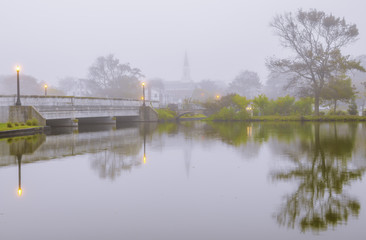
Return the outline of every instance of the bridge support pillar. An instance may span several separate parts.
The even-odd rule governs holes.
[[[47,120],[47,125],[53,127],[78,127],[78,120],[76,119],[55,119],[53,120]]]
[[[147,121],[154,122],[158,121],[158,114],[152,107],[148,106],[141,106],[139,110],[139,121]]]
[[[111,125],[116,125],[116,117],[93,117],[91,118],[79,118],[78,121],[79,125],[80,125],[87,124],[85,125],[92,124]]]

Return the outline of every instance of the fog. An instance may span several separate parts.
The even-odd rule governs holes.
[[[271,1],[259,0],[255,1],[233,0],[108,0],[60,0],[56,1],[38,0],[1,0],[0,5],[0,75],[14,74],[14,66],[18,64],[22,66],[22,73],[55,85],[59,79],[69,76],[82,78],[87,75],[89,67],[97,57],[113,54],[123,63],[129,63],[134,67],[139,68],[147,78],[160,78],[170,81],[181,80],[184,55],[187,52],[191,69],[191,76],[194,81],[209,79],[231,82],[240,71],[247,70],[257,72],[264,83],[269,72],[265,66],[265,59],[270,56],[288,54],[280,47],[278,39],[268,25],[275,15],[301,8],[305,9],[314,8],[345,18],[347,22],[356,24],[360,32],[358,41],[346,49],[346,53],[356,56],[366,54],[366,23],[364,19],[365,0],[342,1],[338,0],[283,0]]]

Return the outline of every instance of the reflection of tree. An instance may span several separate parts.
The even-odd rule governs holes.
[[[123,154],[118,154],[107,149],[103,152],[100,152],[93,155],[91,162],[91,167],[99,172],[99,177],[104,178],[109,178],[113,180],[117,177],[120,176],[121,172],[126,171],[131,171],[133,167],[141,165],[141,159],[139,159],[135,156],[130,156]]]
[[[313,230],[315,231],[326,230],[328,226],[334,226],[347,221],[350,215],[358,216],[361,205],[357,200],[349,196],[343,191],[343,187],[358,179],[360,179],[365,171],[365,168],[352,169],[351,165],[348,161],[352,154],[355,140],[356,125],[349,125],[346,134],[339,134],[336,126],[320,133],[320,127],[317,123],[314,128],[314,138],[302,142],[297,146],[293,145],[294,151],[303,152],[307,154],[291,159],[295,167],[287,171],[273,173],[274,180],[282,180],[289,181],[294,179],[299,181],[299,185],[296,192],[288,196],[285,203],[276,216],[279,224],[293,228],[298,225],[302,231]]]
[[[247,131],[249,130],[247,129],[252,127],[247,123],[221,123],[211,122],[213,123],[209,123],[210,128],[212,129],[207,129],[206,133],[205,131],[207,137],[217,138],[218,137],[224,142],[230,145],[237,146],[241,145],[246,144],[248,140],[248,136],[251,131]]]
[[[130,144],[126,144],[119,148],[114,148],[106,149],[103,151],[96,153],[92,155],[91,163],[91,167],[99,172],[99,176],[102,178],[109,178],[113,180],[120,175],[122,171],[131,171],[132,168],[140,165],[142,160],[137,157],[139,155],[142,145],[140,140],[137,144],[136,142]]]

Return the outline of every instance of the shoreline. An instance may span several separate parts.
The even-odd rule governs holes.
[[[25,136],[37,134],[42,133],[45,131],[46,127],[34,127],[30,128],[18,129],[10,130],[0,131],[0,138],[4,138],[21,136]]]

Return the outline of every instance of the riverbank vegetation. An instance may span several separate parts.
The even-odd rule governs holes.
[[[176,114],[177,116],[176,112],[171,110],[167,108],[163,108],[159,109],[155,109],[158,114],[158,119],[163,121],[167,121],[176,119]]]
[[[0,131],[8,131],[13,130],[26,129],[30,128],[39,127],[38,124],[39,124],[37,119],[34,118],[30,120],[25,121],[27,122],[25,123],[14,122],[0,123]]]
[[[366,121],[366,117],[357,116],[358,112],[353,100],[351,101],[347,112],[340,110],[337,111],[331,110],[320,112],[319,116],[313,115],[313,109],[314,99],[309,97],[296,99],[295,97],[286,96],[270,100],[263,94],[258,96],[251,100],[245,98],[236,94],[229,94],[218,100],[204,103],[201,105],[206,109],[210,116],[206,119],[209,121]]]

